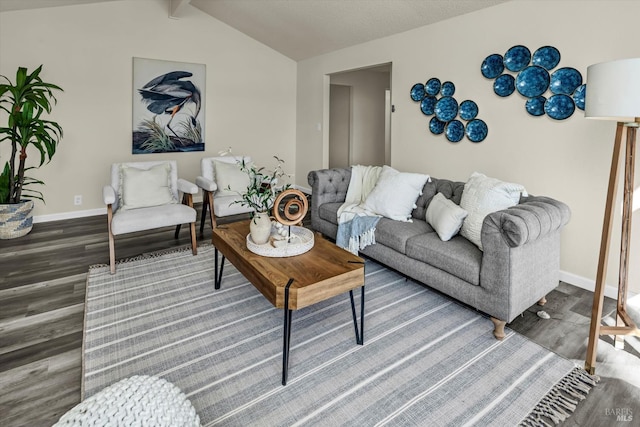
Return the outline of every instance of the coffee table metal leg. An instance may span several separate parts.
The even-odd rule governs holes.
[[[292,283],[293,283],[293,279],[289,279],[289,280],[285,288],[284,313],[283,343],[283,358],[282,381],[282,386],[286,385],[288,373],[288,366],[290,345],[291,329],[292,311],[289,307],[289,289]]]
[[[353,292],[353,290],[349,290],[353,318],[355,330],[356,340],[357,344],[363,345],[364,339],[364,314],[365,292],[365,287],[363,286],[361,287],[360,314],[360,328],[358,325],[356,314]]]
[[[214,281],[215,289],[220,289],[225,259],[225,255],[222,255],[220,267],[219,268],[218,261],[218,250],[216,247],[214,257],[215,258],[214,265],[215,266],[214,270]]]

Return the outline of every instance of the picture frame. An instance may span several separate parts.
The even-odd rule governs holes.
[[[206,65],[200,64],[133,57],[132,122],[132,154],[204,151],[205,131],[205,95]]]

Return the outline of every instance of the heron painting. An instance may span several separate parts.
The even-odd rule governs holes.
[[[168,152],[204,151],[204,94],[205,65],[137,58],[133,58],[133,137],[132,150],[134,154]]]

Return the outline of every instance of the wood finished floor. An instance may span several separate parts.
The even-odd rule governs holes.
[[[79,402],[80,394],[82,336],[86,274],[90,265],[108,262],[108,246],[105,215],[36,224],[30,234],[20,239],[0,240],[0,426],[50,426],[66,411]],[[609,337],[604,337],[599,343],[597,373],[603,379],[563,426],[636,426],[640,416],[640,341],[634,338],[627,341],[623,351],[614,350]],[[591,293],[562,282],[548,297],[549,302],[544,308],[551,316],[551,320],[543,320],[536,316],[539,307],[533,306],[508,326],[553,351],[583,366],[585,357],[592,299]],[[173,229],[162,229],[122,236],[116,239],[116,254],[118,258],[132,257],[144,253],[189,244],[188,228],[183,227],[178,239],[173,239]],[[634,422],[616,421],[615,410],[631,412]],[[206,230],[198,242],[210,242],[211,232]],[[608,299],[605,313],[613,311],[614,302]]]

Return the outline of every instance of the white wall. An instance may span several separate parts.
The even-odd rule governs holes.
[[[326,135],[317,129],[317,124],[326,120],[326,75],[392,61],[392,102],[397,110],[392,115],[392,166],[402,170],[426,172],[436,177],[465,181],[474,170],[505,180],[524,184],[531,194],[550,196],[566,202],[572,210],[572,220],[563,232],[561,268],[576,281],[595,279],[600,238],[615,123],[585,120],[580,110],[567,120],[555,121],[546,116],[535,118],[524,111],[524,98],[517,93],[502,99],[492,92],[492,82],[481,75],[480,66],[485,57],[493,53],[503,54],[511,46],[522,44],[533,50],[545,45],[556,46],[562,55],[560,65],[577,68],[586,80],[587,65],[609,60],[640,56],[638,25],[640,1],[542,1],[522,0],[507,3],[439,23],[299,62],[297,88],[297,184],[306,186],[306,172],[326,166]],[[488,138],[477,145],[465,139],[457,144],[449,143],[444,137],[431,135],[427,128],[428,120],[408,95],[413,83],[427,81],[431,76],[455,82],[457,100],[472,99],[479,105],[479,117],[489,125]],[[640,292],[640,263],[632,261],[632,290]],[[640,252],[640,227],[634,227],[632,257],[636,261]],[[619,230],[613,237],[612,258],[618,255]],[[612,259],[608,283],[616,284],[615,263]],[[640,209],[634,213],[635,224],[640,224]]]
[[[200,157],[217,155],[219,151],[231,146],[236,154],[246,153],[265,166],[271,166],[273,154],[285,159],[285,169],[293,174],[295,167],[295,119],[296,63],[191,6],[185,8],[179,19],[169,19],[167,0],[125,1],[0,13],[0,73],[14,79],[17,66],[26,66],[31,70],[44,63],[42,78],[64,88],[52,117],[64,127],[64,137],[52,162],[32,174],[47,183],[43,188],[46,204],[36,203],[34,215],[48,217],[85,210],[102,209],[102,186],[109,181],[109,165],[114,162],[175,158],[178,162],[181,177],[194,181],[198,174]],[[132,57],[138,57],[206,64],[206,127],[205,152],[131,155],[132,115]],[[83,195],[83,206],[73,206],[73,195]],[[3,146],[2,163],[9,158]]]

